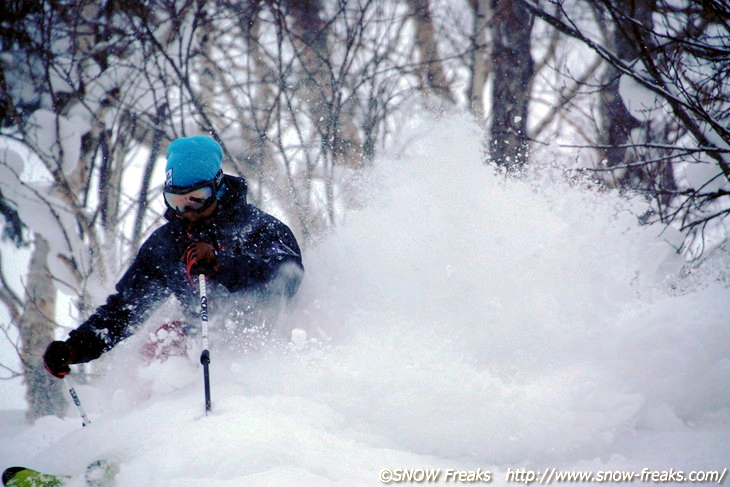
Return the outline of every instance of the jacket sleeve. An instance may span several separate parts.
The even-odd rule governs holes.
[[[291,230],[284,224],[269,215],[264,215],[263,221],[253,231],[231,248],[219,250],[218,258],[222,268],[216,279],[232,293],[264,286],[267,292],[291,297],[296,293],[302,280],[304,271],[300,248]]]
[[[82,363],[96,359],[103,353],[109,350],[122,340],[133,334],[137,326],[145,320],[154,307],[172,293],[164,284],[151,246],[146,242],[140,250],[135,260],[116,286],[116,292],[108,297],[106,303],[98,308],[95,313],[76,329],[70,332],[67,342],[76,354],[73,363]]]

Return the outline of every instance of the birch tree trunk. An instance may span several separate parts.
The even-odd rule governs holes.
[[[408,0],[408,6],[415,21],[415,35],[416,47],[419,54],[417,69],[421,83],[421,88],[424,92],[433,94],[446,101],[451,105],[455,104],[455,100],[451,90],[451,85],[443,69],[442,60],[438,50],[437,36],[430,9],[428,0]]]
[[[472,0],[471,5],[474,16],[473,32],[472,37],[472,48],[471,73],[467,96],[471,110],[480,120],[484,118],[485,114],[484,91],[487,78],[491,69],[489,62],[489,54],[487,46],[487,38],[489,19],[489,0]]]
[[[26,398],[28,405],[26,417],[30,422],[45,415],[63,415],[67,406],[62,383],[45,370],[42,360],[42,355],[46,347],[54,338],[55,323],[52,318],[54,315],[56,290],[48,268],[48,259],[49,247],[48,242],[37,232],[34,237],[34,248],[31,258],[27,279],[24,305],[19,323],[21,360],[26,387]]]

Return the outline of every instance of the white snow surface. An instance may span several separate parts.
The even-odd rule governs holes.
[[[492,485],[506,485],[508,469],[615,470],[722,470],[730,465],[730,370],[727,259],[712,261],[724,269],[680,277],[681,261],[659,235],[661,229],[636,224],[643,207],[611,193],[534,174],[519,183],[480,163],[479,136],[467,120],[449,119],[405,128],[403,134],[423,141],[401,158],[383,158],[374,170],[366,208],[349,213],[346,223],[305,254],[306,280],[282,327],[292,341],[262,340],[261,346],[243,351],[221,341],[211,340],[212,415],[204,416],[200,343],[192,344],[190,356],[147,365],[136,354],[152,324],[100,360],[100,376],[76,388],[93,423],[84,429],[73,406],[67,418],[45,417],[28,426],[17,413],[7,412],[0,422],[0,456],[3,468],[17,463],[49,472],[75,474],[72,485],[81,485],[84,466],[100,457],[118,460],[117,486],[377,486],[382,468],[430,468],[493,471]]]

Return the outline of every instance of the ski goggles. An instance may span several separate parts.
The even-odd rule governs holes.
[[[163,193],[166,206],[176,214],[181,215],[188,211],[201,212],[208,208],[216,198],[216,192],[222,179],[222,172],[219,173],[214,180],[200,182],[194,185],[185,187],[169,186],[164,187]]]

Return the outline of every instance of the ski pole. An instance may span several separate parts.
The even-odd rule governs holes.
[[[205,275],[200,273],[198,277],[200,300],[200,311],[203,345],[203,349],[201,354],[200,361],[203,366],[204,380],[205,404],[205,414],[209,415],[211,411],[211,400],[210,387],[209,372],[210,356],[208,338],[208,305]]]
[[[79,397],[76,392],[74,387],[69,378],[62,379],[68,390],[71,397],[79,412],[82,419],[82,426],[85,427],[91,423],[82,406]]]

